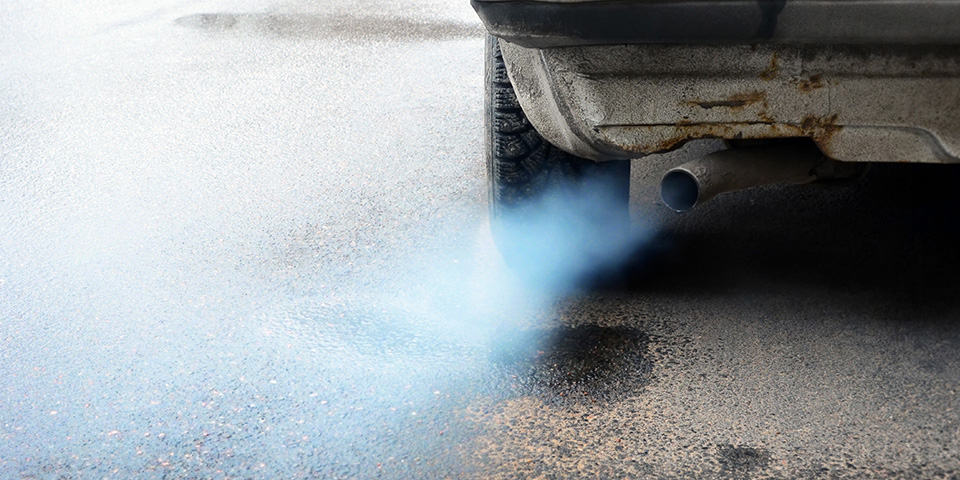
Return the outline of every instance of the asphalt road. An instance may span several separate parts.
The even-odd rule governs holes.
[[[58,2],[13,0],[0,3],[0,478],[956,478],[960,473],[960,276],[959,171],[948,167],[877,166],[861,182],[839,185],[757,189],[723,196],[688,214],[676,215],[657,203],[655,184],[667,167],[714,147],[707,143],[634,165],[633,211],[640,236],[619,277],[596,288],[542,289],[524,283],[503,266],[488,233],[482,152],[482,31],[466,1],[255,2],[251,1],[144,2],[111,0],[80,8]]]

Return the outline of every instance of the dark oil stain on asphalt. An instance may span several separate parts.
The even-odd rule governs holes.
[[[393,41],[416,40],[450,40],[474,38],[480,38],[483,32],[482,28],[478,25],[450,21],[422,20],[339,14],[326,15],[314,14],[298,14],[206,13],[185,16],[175,19],[178,25],[215,33],[231,31],[246,33],[254,33],[295,38],[343,38],[357,40],[386,40]]]
[[[756,469],[765,467],[770,461],[770,456],[768,452],[762,449],[744,446],[735,446],[731,444],[721,444],[717,446],[718,461],[728,473],[746,473]]]
[[[511,386],[510,391],[522,395],[535,395],[550,403],[577,402],[593,403],[614,401],[622,392],[635,392],[651,382],[653,365],[647,357],[649,338],[638,330],[622,327],[606,327],[589,325],[576,327],[560,327],[552,330],[508,331],[499,332],[490,357],[497,371],[501,372]]]

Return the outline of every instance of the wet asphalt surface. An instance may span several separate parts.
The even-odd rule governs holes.
[[[633,165],[633,208],[637,227],[646,233],[616,275],[589,288],[549,292],[522,282],[503,266],[488,234],[482,151],[482,31],[466,2],[292,2],[266,5],[253,1],[141,2],[116,0],[82,8],[50,2],[4,2],[0,11],[0,478],[956,478],[960,473],[960,276],[959,171],[948,167],[895,165],[873,168],[863,181],[839,185],[763,188],[726,195],[688,214],[676,215],[657,203],[655,184],[666,168],[715,146],[703,144]]]

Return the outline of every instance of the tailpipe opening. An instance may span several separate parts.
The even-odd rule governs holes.
[[[844,178],[861,170],[858,166],[832,160],[823,155],[815,146],[782,142],[771,146],[734,148],[713,153],[674,168],[667,172],[661,182],[661,198],[664,204],[675,211],[682,212],[704,203],[719,194],[759,186],[782,183],[803,184],[826,178]]]
[[[689,210],[697,205],[700,195],[700,189],[695,177],[688,172],[680,170],[674,170],[667,173],[663,178],[661,184],[661,198],[666,206],[676,211],[681,212]]]

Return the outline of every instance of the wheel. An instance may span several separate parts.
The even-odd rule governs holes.
[[[507,73],[497,37],[487,35],[485,73],[485,147],[491,228],[495,243],[508,266],[525,274],[576,275],[598,268],[615,259],[611,257],[629,230],[629,161],[596,162],[569,154],[547,142],[529,122],[518,101]]]

